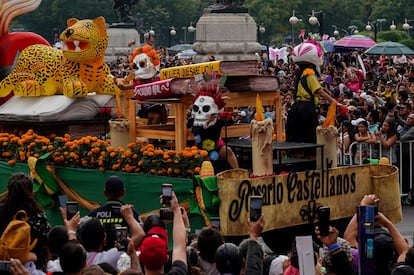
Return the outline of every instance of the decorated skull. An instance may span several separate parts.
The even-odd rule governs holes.
[[[192,111],[192,117],[194,118],[194,122],[193,125],[196,126],[202,126],[207,129],[207,122],[210,118],[213,115],[217,115],[216,116],[213,121],[210,122],[208,126],[214,125],[217,121],[217,117],[224,109],[225,108],[219,109],[219,108],[215,101],[213,97],[209,96],[202,95],[202,96],[197,97],[193,104]]]
[[[132,55],[131,60],[134,71],[135,77],[137,79],[151,79],[156,75],[160,68],[160,58],[155,49],[151,46],[144,46],[136,49]]]

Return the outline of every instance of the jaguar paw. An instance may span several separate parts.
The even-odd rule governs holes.
[[[66,81],[63,86],[63,93],[65,96],[72,97],[83,97],[87,96],[89,92],[87,86],[80,80],[69,80],[71,81]]]

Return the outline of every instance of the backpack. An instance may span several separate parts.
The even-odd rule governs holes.
[[[2,234],[0,240],[0,260],[10,260],[10,258],[18,259],[23,263],[27,262],[28,253],[33,249],[37,242],[36,238],[32,243],[31,238],[31,228],[27,221],[28,219],[27,214],[24,210],[20,210],[13,216],[13,220],[11,220]]]

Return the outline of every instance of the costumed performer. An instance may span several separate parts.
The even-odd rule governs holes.
[[[220,136],[222,127],[234,124],[231,113],[224,111],[225,102],[222,97],[221,86],[213,81],[207,85],[201,85],[201,90],[194,96],[191,114],[191,118],[188,120],[187,127],[192,129],[195,139],[195,143],[199,148],[209,152],[209,159],[214,163],[218,160],[227,160],[227,161],[231,169],[239,168],[236,156],[230,147],[226,146]]]
[[[316,128],[319,124],[316,109],[319,100],[318,95],[330,102],[334,101],[327,90],[321,86],[317,78],[320,76],[320,67],[323,63],[323,53],[320,46],[309,43],[302,43],[294,48],[291,56],[294,63],[297,65],[294,82],[295,88],[295,101],[288,113],[286,128],[286,141],[291,142],[297,142],[316,143]],[[338,103],[337,106],[342,105]]]

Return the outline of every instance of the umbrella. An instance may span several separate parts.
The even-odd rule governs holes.
[[[349,35],[337,41],[334,45],[335,47],[354,48],[362,48],[367,49],[375,45],[377,43],[369,37],[368,36],[360,35]]]
[[[371,47],[367,50],[365,52],[366,54],[373,55],[383,55],[381,54],[390,55],[414,55],[414,51],[410,48],[402,44],[396,42],[392,42],[388,41],[389,42],[385,42],[379,43]]]
[[[335,52],[334,44],[337,42],[334,40],[323,40],[322,43],[322,45],[324,49],[324,51],[328,53]]]

